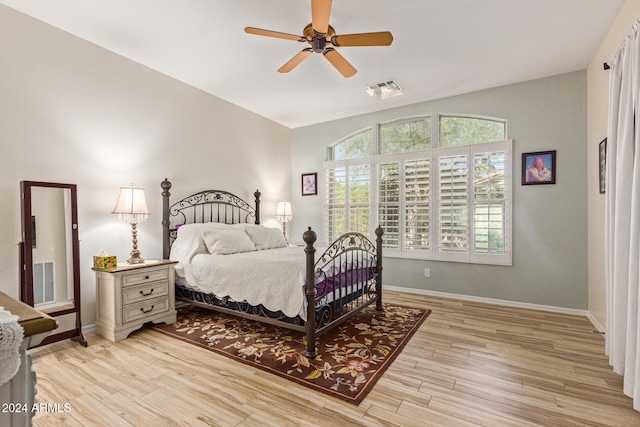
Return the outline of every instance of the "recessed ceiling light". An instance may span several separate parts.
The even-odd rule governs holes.
[[[367,93],[371,96],[379,100],[385,99],[401,95],[404,93],[402,89],[398,83],[393,79],[374,84],[368,85],[366,88]]]

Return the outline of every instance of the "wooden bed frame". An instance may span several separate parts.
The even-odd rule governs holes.
[[[382,239],[383,231],[379,226],[376,230],[376,245],[361,233],[349,232],[336,239],[316,261],[314,244],[317,238],[310,226],[303,236],[306,263],[305,268],[306,274],[305,293],[307,304],[307,322],[297,318],[289,318],[280,313],[273,313],[260,306],[252,306],[244,302],[231,301],[226,297],[181,289],[176,284],[176,299],[192,304],[300,331],[306,334],[306,357],[317,357],[315,338],[343,322],[375,302],[376,310],[382,310]],[[170,199],[171,184],[166,178],[161,184],[163,200],[163,259],[169,259],[171,245],[176,238],[178,227],[182,224],[216,222],[231,224],[240,223],[251,223],[260,224],[260,192],[256,190],[254,206],[231,193],[219,190],[206,190],[191,195],[171,204]],[[316,282],[331,276],[337,277],[336,271],[343,272],[336,280],[339,285],[333,291],[331,301],[327,302],[326,295],[317,295]],[[348,265],[367,265],[358,271],[345,271]],[[352,290],[359,287],[363,283],[358,291],[346,293],[347,285]],[[340,284],[340,280],[346,280],[346,284]],[[354,281],[353,276],[359,277]]]

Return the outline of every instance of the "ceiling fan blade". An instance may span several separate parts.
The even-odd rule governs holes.
[[[290,34],[268,30],[252,27],[247,27],[243,30],[249,34],[271,37],[296,41],[302,41],[306,42],[307,41],[304,37],[297,35]]]
[[[311,4],[312,8],[312,26],[315,31],[320,34],[326,34],[328,31],[330,14],[331,12],[332,0],[312,0]]]
[[[346,78],[350,77],[356,74],[357,70],[339,53],[335,49],[327,48],[323,54],[334,67]]]
[[[392,44],[393,38],[392,34],[387,31],[385,32],[378,32],[354,34],[336,35],[331,38],[331,43],[335,46],[341,46],[345,47],[356,46],[388,46]]]
[[[312,53],[312,48],[306,48],[297,54],[291,59],[277,70],[280,73],[287,73],[293,70],[297,66]]]

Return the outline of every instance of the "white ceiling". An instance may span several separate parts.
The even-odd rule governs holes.
[[[243,28],[250,26],[301,35],[305,25],[311,22],[311,0],[0,0],[4,4],[181,81],[291,128],[558,74],[586,69],[624,2],[618,0],[334,0],[330,22],[338,34],[391,31],[395,39],[391,47],[343,47],[338,50],[359,72],[353,77],[345,79],[320,55],[314,54],[287,75],[275,71],[304,47],[303,43],[245,34]],[[365,85],[395,78],[405,91],[405,95],[382,101],[371,98],[365,91]]]

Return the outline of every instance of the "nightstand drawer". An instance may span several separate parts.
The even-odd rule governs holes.
[[[148,269],[144,271],[136,273],[123,275],[122,280],[124,286],[128,286],[142,284],[151,282],[158,281],[169,278],[169,269],[165,267],[166,268],[154,269]]]
[[[122,304],[126,305],[147,300],[166,295],[168,294],[169,284],[168,280],[164,280],[140,285],[123,288],[122,293]]]
[[[133,304],[123,307],[123,323],[125,323],[164,312],[169,310],[169,300],[167,296],[148,300],[142,302]]]

